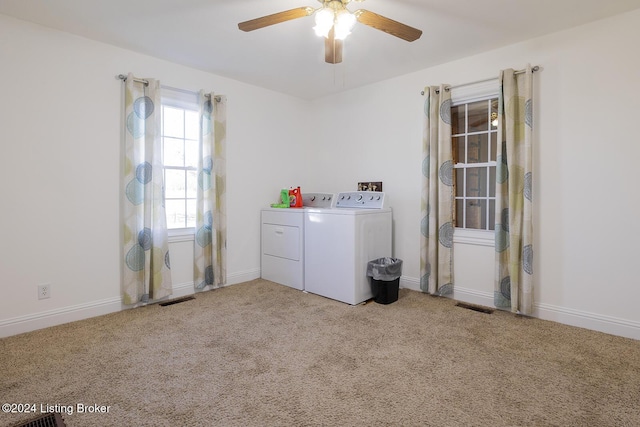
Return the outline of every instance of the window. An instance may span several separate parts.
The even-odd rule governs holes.
[[[455,197],[454,218],[455,226],[462,229],[493,230],[495,222],[495,190],[497,145],[497,120],[498,100],[496,96],[487,99],[468,102],[454,103],[451,110],[452,124],[452,142],[453,152]]]
[[[184,229],[195,228],[196,214],[197,171],[199,148],[199,116],[197,100],[197,95],[193,93],[163,88],[162,101],[162,135],[164,170],[165,196],[165,203],[168,229]]]

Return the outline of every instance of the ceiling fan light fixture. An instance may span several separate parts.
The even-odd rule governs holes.
[[[356,22],[370,27],[407,41],[412,42],[420,38],[422,31],[373,12],[362,9],[357,10],[352,13],[345,7],[352,1],[364,1],[362,0],[317,0],[323,5],[317,9],[310,7],[300,7],[264,16],[239,23],[238,28],[242,31],[248,32],[284,22],[309,16],[315,14],[315,25],[313,29],[317,35],[325,38],[325,63],[336,64],[342,62],[342,51],[344,39],[350,34]]]
[[[334,20],[335,16],[333,10],[326,8],[322,8],[316,13],[315,18],[315,22],[316,24],[313,28],[317,36],[328,37],[329,32],[334,24]]]
[[[348,36],[355,25],[356,21],[356,17],[347,10],[344,9],[338,13],[335,19],[335,38],[339,40],[344,40]]]

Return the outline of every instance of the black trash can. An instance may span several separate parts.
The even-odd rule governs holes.
[[[385,257],[374,260],[368,262],[367,269],[367,275],[370,279],[374,301],[380,304],[389,304],[398,300],[399,284],[399,280],[401,276],[402,268],[402,260],[395,258]]]

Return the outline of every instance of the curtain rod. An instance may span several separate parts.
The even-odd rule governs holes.
[[[444,87],[446,91],[450,91],[452,89],[466,86],[491,81],[497,79],[497,77],[493,78],[490,78],[472,82],[460,84],[458,85]],[[517,70],[513,73],[515,74],[519,74],[523,73],[527,70],[525,69],[521,69],[523,70]],[[532,72],[534,72],[539,71],[540,67],[536,65],[536,66],[532,67]],[[421,91],[421,95],[423,95],[426,93],[423,91]],[[439,90],[437,90],[436,93],[439,93]]]
[[[147,80],[134,78],[134,82],[140,83],[146,85],[144,86],[148,86],[149,82]],[[127,80],[127,76],[122,74],[120,74],[116,77],[124,82]],[[219,96],[215,96],[214,99],[217,103],[221,101],[221,97]],[[209,94],[205,94],[206,99],[211,97],[211,95]]]

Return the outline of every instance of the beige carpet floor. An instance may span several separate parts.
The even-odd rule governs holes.
[[[0,340],[0,403],[23,403],[61,407],[74,413],[63,415],[68,426],[640,426],[640,342],[503,312],[485,314],[455,306],[455,301],[401,289],[399,301],[389,305],[369,303],[355,307],[265,281],[257,280],[197,295],[193,300],[165,307],[154,305],[49,328]],[[0,413],[0,426],[11,426],[31,418],[31,414]],[[77,413],[78,404],[108,406],[108,413]]]

